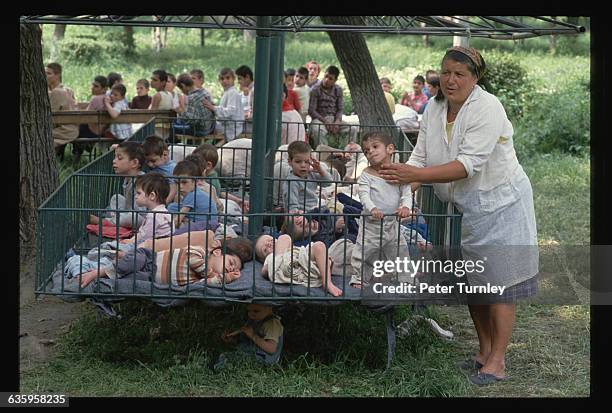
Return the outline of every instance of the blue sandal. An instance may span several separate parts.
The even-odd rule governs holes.
[[[506,380],[506,377],[501,378],[489,373],[482,373],[480,372],[475,375],[470,376],[469,379],[472,383],[481,386],[487,385],[494,384],[500,381]]]

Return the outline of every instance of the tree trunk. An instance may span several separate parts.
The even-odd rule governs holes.
[[[425,48],[428,48],[429,46],[429,35],[425,34],[427,35],[423,35],[423,44]],[[426,25],[423,21],[420,25],[422,27],[426,27]]]
[[[167,45],[167,39],[168,31],[168,27],[164,27],[163,37],[162,48],[165,48]]]
[[[19,186],[20,195],[19,204],[20,215],[19,219],[21,251],[28,253],[35,247],[36,219],[36,210],[42,203],[59,185],[58,167],[53,146],[51,111],[47,90],[46,79],[43,68],[41,40],[42,32],[39,25],[31,24],[20,24],[20,87],[20,125],[19,148],[20,169]]]
[[[135,51],[134,34],[133,27],[131,26],[124,26],[124,36],[126,55],[130,56],[134,55]]]
[[[364,37],[361,33],[341,32],[327,32],[330,38],[347,81],[354,107],[361,125],[395,125],[381,87],[377,73]],[[324,24],[351,25],[363,25],[362,17],[354,16],[319,16]]]
[[[155,52],[159,53],[163,47],[163,45],[161,35],[161,28],[159,27],[154,27],[153,29],[153,33]]]
[[[577,16],[568,16],[567,18],[567,22],[571,24],[578,25],[579,25],[579,17]],[[568,40],[571,44],[576,45],[578,39],[578,35],[568,35]]]
[[[63,39],[65,34],[66,26],[65,24],[56,24],[54,30],[53,37],[50,46],[50,58],[49,56],[50,61],[58,61],[59,59],[60,47],[60,43]]]
[[[205,46],[205,29],[201,28],[203,29],[200,29],[200,46],[203,47]]]
[[[55,27],[53,37],[54,41],[62,41],[65,35],[66,25],[64,24],[55,24]]]
[[[245,42],[249,42],[255,39],[256,30],[243,30],[243,39]]]
[[[556,53],[556,35],[552,34],[550,35],[549,36],[549,46],[550,54],[555,55]],[[555,19],[555,16],[551,16],[552,19]],[[551,23],[552,26],[555,26],[553,25],[555,24]]]

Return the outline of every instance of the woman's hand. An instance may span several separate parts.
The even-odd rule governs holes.
[[[379,171],[379,175],[389,183],[396,184],[409,184],[413,182],[421,181],[419,174],[419,168],[414,166],[405,164],[396,163],[394,164],[383,165]]]

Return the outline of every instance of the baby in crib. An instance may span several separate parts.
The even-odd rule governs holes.
[[[331,278],[332,260],[326,257],[326,246],[322,241],[314,242],[307,246],[293,246],[292,238],[288,234],[283,234],[275,241],[271,235],[263,235],[258,238],[255,245],[256,258],[263,263],[262,276],[275,283],[286,284],[290,283],[313,287],[323,287],[324,291],[336,297],[342,295],[342,290],[334,285]]]

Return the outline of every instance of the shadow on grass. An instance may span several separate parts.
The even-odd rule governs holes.
[[[119,307],[122,319],[101,318],[95,311],[87,312],[60,342],[60,356],[38,372],[29,372],[22,377],[22,387],[27,388],[62,390],[75,395],[185,396],[190,395],[258,396],[448,396],[465,395],[468,388],[465,379],[454,367],[456,356],[453,343],[441,341],[425,328],[416,330],[410,337],[399,339],[393,366],[386,372],[386,341],[384,317],[352,304],[327,307],[292,305],[275,309],[285,327],[285,341],[284,352],[279,365],[267,367],[251,362],[216,373],[209,368],[221,352],[231,350],[219,337],[224,330],[237,328],[244,323],[246,316],[245,306],[210,307],[196,301],[180,308],[161,308],[148,301],[135,300],[121,303]],[[400,321],[411,312],[408,307],[396,309],[396,321]],[[98,384],[90,386],[94,370]]]

